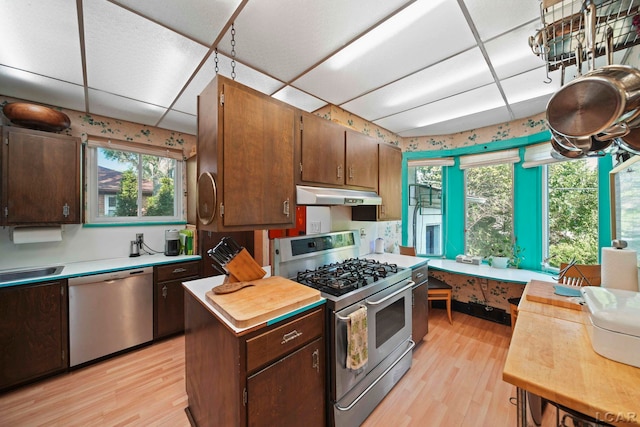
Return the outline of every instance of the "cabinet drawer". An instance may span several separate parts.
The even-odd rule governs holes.
[[[199,273],[199,261],[191,261],[193,262],[188,262],[164,265],[162,266],[157,266],[157,282],[161,282],[174,280],[188,277],[197,276]]]
[[[412,271],[412,280],[417,284],[419,284],[428,280],[428,264],[423,265],[417,268]]]
[[[323,334],[324,317],[322,308],[312,312],[294,321],[288,323],[256,337],[247,340],[247,371],[250,372],[265,365],[271,361],[276,359],[313,340]]]

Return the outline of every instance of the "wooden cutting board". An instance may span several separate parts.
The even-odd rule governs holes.
[[[226,294],[216,294],[212,291],[205,292],[209,302],[237,328],[245,328],[263,323],[288,312],[320,300],[320,291],[279,276],[273,276],[268,278],[251,281],[254,286],[245,287],[235,292]]]
[[[555,283],[533,280],[528,283],[526,296],[527,300],[543,303],[576,310],[582,310],[582,305],[575,301],[574,297],[568,297],[555,294],[554,285]]]

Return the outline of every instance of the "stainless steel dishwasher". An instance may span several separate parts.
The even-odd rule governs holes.
[[[153,267],[142,268],[73,278],[69,278],[69,319],[70,365],[71,367],[153,340]]]

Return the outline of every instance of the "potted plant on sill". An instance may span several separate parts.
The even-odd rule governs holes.
[[[497,268],[508,268],[510,264],[512,254],[512,250],[513,246],[509,238],[506,237],[490,245],[491,254],[488,260],[490,266]]]

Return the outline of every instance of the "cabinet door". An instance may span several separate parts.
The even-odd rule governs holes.
[[[222,213],[224,226],[244,226],[251,225],[267,227],[277,225],[293,226],[294,220],[294,185],[293,162],[294,127],[295,114],[293,108],[226,83],[224,87],[223,196],[224,213]]]
[[[17,385],[51,374],[64,371],[68,367],[67,342],[68,327],[67,318],[67,309],[66,280],[33,285],[21,285],[0,289],[0,360],[0,390]]]
[[[156,321],[154,323],[154,339],[158,339],[167,336],[184,331],[184,292],[182,284],[182,280],[167,282],[155,284]]]
[[[343,185],[345,181],[345,128],[330,121],[311,114],[303,114],[302,117],[300,178],[302,182],[337,185]]]
[[[372,138],[366,135],[352,131],[346,131],[346,163],[345,184],[349,186],[355,186],[362,187],[374,190],[378,190],[378,143]]]
[[[401,179],[402,157],[401,149],[385,143],[379,143],[379,194],[382,198],[382,204],[378,208],[378,220],[400,220],[402,216]]]
[[[42,132],[20,130],[4,127],[5,149],[3,172],[6,186],[3,190],[5,201],[7,224],[80,223],[80,190],[79,179],[80,139]]]
[[[319,427],[325,425],[325,367],[324,342],[321,337],[295,352],[271,365],[247,379],[248,405],[248,426],[253,427],[263,426],[267,427],[278,426],[283,427],[292,426]]]

